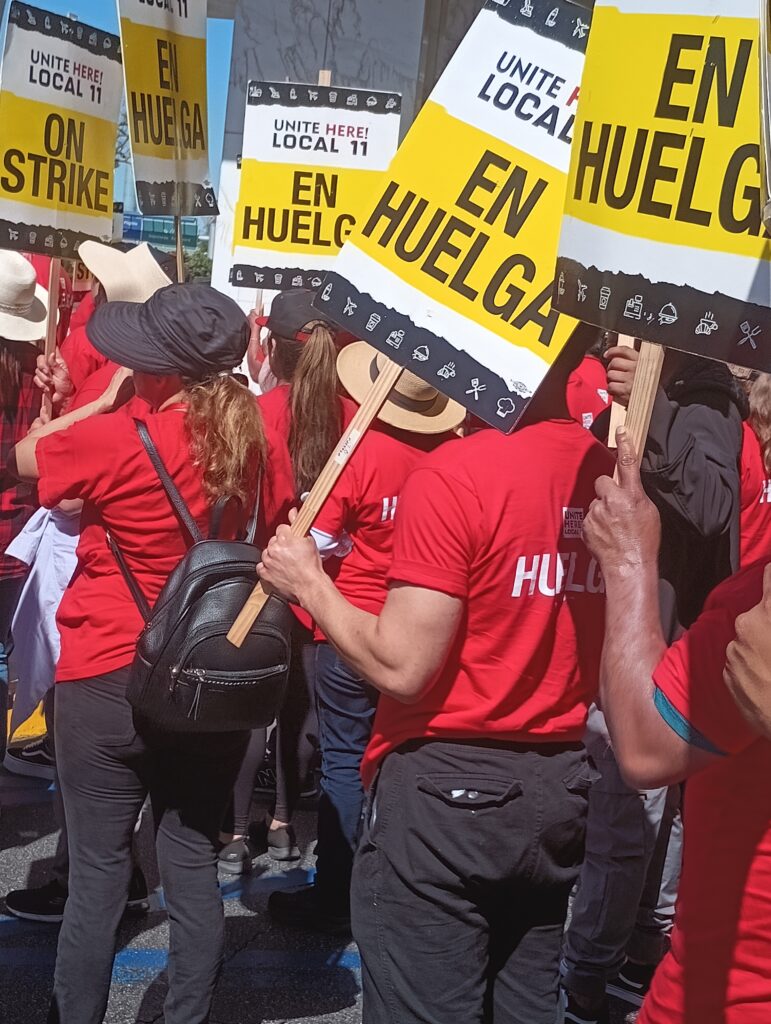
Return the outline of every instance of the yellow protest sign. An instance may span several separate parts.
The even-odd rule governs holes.
[[[504,4],[488,0],[397,153],[370,211],[344,248],[316,303],[341,323],[502,431],[511,431],[574,328],[574,322],[551,308],[554,270],[577,102],[591,15],[585,6],[563,0],[529,0],[525,3]]]
[[[710,357],[767,369],[771,366],[771,246],[761,218],[761,104],[758,5],[752,0],[662,0],[642,5],[632,0],[597,0],[576,126],[560,255],[556,302],[561,310],[618,331]]]
[[[0,247],[68,258],[75,257],[79,243],[88,237],[108,241],[112,238],[113,173],[122,84],[119,38],[15,0],[10,7],[0,85]]]
[[[207,2],[202,0],[117,0],[123,46],[127,113],[139,208],[144,215],[212,216],[218,212],[209,174],[206,44]]]
[[[234,264],[231,274],[232,284],[282,290],[294,287],[318,287],[371,199],[398,146],[402,97],[392,93],[291,83],[251,82],[248,87],[239,199],[234,223]]]

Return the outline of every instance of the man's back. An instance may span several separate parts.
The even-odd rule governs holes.
[[[394,559],[388,580],[445,592],[465,600],[467,608],[455,651],[435,683],[417,703],[408,707],[383,698],[363,770],[368,781],[381,757],[407,740],[426,737],[473,738],[523,742],[579,741],[583,735],[587,706],[595,696],[604,611],[604,589],[598,569],[582,542],[582,523],[593,497],[596,478],[612,471],[612,456],[572,420],[553,420],[530,425],[507,437],[489,429],[425,457],[408,479],[397,514]]]

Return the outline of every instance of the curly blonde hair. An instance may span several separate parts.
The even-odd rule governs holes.
[[[253,500],[259,475],[264,467],[266,455],[266,444],[262,418],[256,400],[248,389],[231,376],[219,376],[200,382],[188,382],[185,387],[185,398],[187,402],[186,425],[194,464],[202,469],[204,491],[212,503],[222,497],[238,497],[245,507]]]

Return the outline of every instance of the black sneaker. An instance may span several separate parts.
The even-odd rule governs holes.
[[[222,846],[218,856],[218,866],[221,871],[233,875],[240,875],[251,870],[258,853],[253,847],[248,838],[235,840],[228,844]]]
[[[6,909],[9,913],[19,918],[27,920],[52,923],[60,923],[63,919],[64,909],[68,895],[67,888],[58,881],[54,880],[41,887],[12,891],[5,896]]]
[[[335,907],[328,905],[319,898],[316,886],[311,884],[289,890],[273,892],[269,898],[268,906],[269,913],[273,921],[280,925],[299,928],[334,936],[350,936],[351,930],[350,911],[348,907]]]
[[[5,768],[15,774],[50,780],[55,779],[55,764],[47,735],[21,747],[17,746],[7,749],[3,762]]]
[[[637,964],[627,961],[617,976],[609,982],[606,989],[608,994],[637,1007],[641,1007],[647,994],[656,970],[655,966]]]
[[[564,1024],[610,1024],[609,1009],[607,999],[603,998],[599,1003],[592,1005],[587,1005],[578,1002],[573,994],[562,988],[562,993],[564,1009]]]
[[[301,860],[301,853],[297,844],[295,832],[291,825],[277,829],[269,829],[266,820],[258,823],[253,823],[249,826],[248,835],[249,842],[257,853],[268,852],[272,859],[281,862],[289,862]]]
[[[5,905],[9,913],[21,919],[50,923],[61,923],[68,894],[67,887],[57,880],[53,880],[41,887],[9,892],[5,898]],[[127,902],[127,910],[133,913],[144,913],[149,909],[147,885],[141,869],[135,867],[132,877]]]

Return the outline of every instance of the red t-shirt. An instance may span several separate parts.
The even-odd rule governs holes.
[[[69,328],[71,333],[86,326],[96,308],[94,296],[89,290],[82,298],[73,311],[70,320]]]
[[[723,680],[726,649],[735,637],[735,618],[758,604],[763,592],[763,565],[756,565],[720,585],[709,598],[702,615],[682,639],[669,650],[654,674],[659,710],[666,721],[689,743],[727,755],[708,769],[693,776],[686,785],[684,859],[672,948],[658,971],[637,1024],[767,1024],[771,1019],[771,756],[771,742],[756,735],[739,712]]]
[[[593,499],[595,479],[613,471],[613,458],[589,433],[570,420],[537,423],[507,437],[491,429],[444,446],[421,460],[404,487],[395,526],[394,557],[387,579],[446,593],[464,600],[468,609],[453,653],[434,685],[415,704],[407,706],[387,697],[381,698],[371,741],[361,772],[369,787],[381,758],[408,740],[418,738],[483,738],[516,742],[581,741],[589,704],[596,695],[604,621],[604,585],[598,565],[582,540],[582,521]]]
[[[432,450],[448,438],[402,434],[377,424],[370,429],[346,467],[314,524],[313,533],[334,542],[347,537],[352,545],[350,553],[337,561],[331,575],[342,595],[359,609],[375,614],[380,613],[387,597],[386,577],[391,563],[393,547],[393,526],[400,494],[408,475],[425,453]]]
[[[580,365],[569,378],[566,394],[568,408],[571,416],[586,429],[591,429],[595,419],[611,404],[608,388],[607,368],[601,360],[593,356],[586,356]]]
[[[143,626],[143,621],[106,541],[105,531],[109,529],[150,603],[154,603],[167,579],[186,552],[189,543],[125,409],[114,414],[97,416],[39,440],[37,449],[40,500],[45,507],[53,507],[65,499],[84,499],[76,573],[60,605],[57,620],[62,642],[56,682],[84,679],[110,672],[129,664],[133,659],[137,637]],[[193,466],[184,425],[185,406],[181,405],[153,414],[145,404],[143,417],[169,471],[205,536],[209,531],[210,509],[202,488],[200,471]]]
[[[741,510],[740,517],[741,567],[745,568],[756,562],[771,562],[771,480],[765,466],[759,441],[751,427],[746,421],[743,425],[743,443],[740,466],[741,478]]]
[[[61,354],[68,368],[75,392],[82,386],[85,380],[108,362],[107,358],[97,351],[88,339],[85,325],[70,333],[61,347]]]
[[[280,384],[272,390],[256,399],[262,414],[267,447],[267,462],[262,484],[262,494],[258,520],[257,545],[263,548],[273,536],[280,525],[287,523],[290,511],[300,505],[300,496],[297,492],[288,444],[291,423],[290,388],[289,384]],[[354,402],[342,397],[343,429],[347,427],[358,409]],[[308,629],[314,629],[312,618],[299,607],[293,606],[293,610],[299,621]]]

